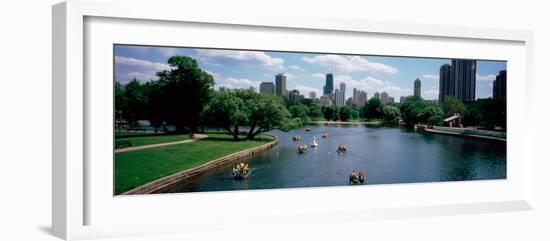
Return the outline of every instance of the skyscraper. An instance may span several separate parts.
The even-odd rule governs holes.
[[[421,81],[417,78],[414,82],[414,96],[422,97],[421,96]]]
[[[381,93],[381,97],[380,99],[382,104],[387,104],[388,102],[389,96],[387,92],[383,92]]]
[[[375,92],[374,97],[378,99],[380,99],[380,97],[381,97],[379,92]]]
[[[273,83],[274,82],[262,82],[259,87],[260,93],[267,94],[274,94],[275,92],[275,87]]]
[[[278,95],[286,95],[287,90],[286,87],[286,76],[282,73],[280,73],[275,76],[275,93]]]
[[[326,80],[325,84],[323,88],[323,93],[324,95],[328,95],[332,93],[334,88],[333,74],[331,73],[327,73],[326,76]]]
[[[316,92],[315,91],[311,91],[309,94],[309,98],[313,100],[316,99]]]
[[[352,106],[357,108],[361,108],[364,104],[367,99],[367,94],[366,92],[361,90],[357,90],[355,87],[353,90],[352,102]]]
[[[440,67],[439,80],[439,102],[443,102],[445,96],[454,96],[454,84],[452,80],[452,71],[451,65],[447,64],[445,64]]]
[[[476,85],[476,60],[468,60],[452,59],[452,73],[454,85],[454,96],[463,101],[475,101]]]
[[[339,107],[343,106],[344,104],[344,99],[341,91],[337,89],[334,92],[336,101],[335,102],[336,106]]]
[[[300,101],[303,97],[304,96],[299,94],[301,93],[297,90],[295,89],[289,92],[289,101],[293,103],[296,103]]]
[[[506,80],[507,72],[508,71],[504,70],[500,71],[496,78],[493,82],[493,99],[502,100],[506,100]]]
[[[341,95],[342,101],[342,103],[345,103],[346,97],[345,99],[346,87],[345,83],[341,82],[340,85],[340,90],[342,97]]]

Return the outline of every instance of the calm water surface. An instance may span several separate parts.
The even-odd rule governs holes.
[[[269,132],[279,138],[279,143],[273,148],[260,154],[250,157],[245,160],[250,166],[252,172],[247,180],[234,180],[231,175],[232,163],[213,169],[176,185],[168,192],[187,192],[233,190],[310,187],[348,185],[348,175],[351,170],[364,170],[368,184],[381,184],[494,179],[506,179],[506,143],[491,141],[416,132],[402,128],[384,127],[370,127],[362,125],[312,125],[288,132],[277,131]],[[309,144],[315,135],[320,145],[316,148],[308,147],[306,154],[298,154],[296,150],[299,143]],[[341,154],[335,151],[339,144],[345,144],[349,147],[347,153]],[[296,134],[303,136],[301,142],[295,142],[290,139]],[[331,133],[331,137],[327,139],[320,138],[323,132]],[[312,128],[312,132],[305,132],[306,127]]]

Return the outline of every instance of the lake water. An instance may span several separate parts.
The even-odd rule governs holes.
[[[363,125],[312,125],[288,132],[277,131],[269,132],[279,138],[279,142],[274,148],[246,159],[251,169],[251,175],[246,180],[234,180],[231,175],[232,164],[228,164],[206,172],[176,185],[167,192],[187,192],[307,187],[314,187],[348,185],[348,174],[353,170],[363,170],[368,185],[382,184],[495,179],[506,179],[506,143],[493,141],[417,132],[403,128],[387,127],[370,127]],[[318,139],[319,146],[315,148],[309,147],[305,154],[297,154],[298,143],[310,144],[314,136]],[[338,144],[345,144],[349,147],[346,153],[340,154],[336,151]],[[295,142],[290,139],[296,134],[302,135],[302,142]],[[326,139],[321,138],[323,132],[331,133],[331,137]],[[312,128],[312,132],[305,132],[306,127]]]

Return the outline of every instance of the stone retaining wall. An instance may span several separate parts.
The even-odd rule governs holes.
[[[257,147],[251,148],[228,155],[208,162],[196,167],[190,169],[184,170],[179,172],[153,181],[138,187],[122,193],[122,195],[147,194],[163,192],[173,185],[203,172],[227,163],[246,157],[256,154],[269,149],[276,145],[278,141],[277,137],[273,136],[275,140]]]

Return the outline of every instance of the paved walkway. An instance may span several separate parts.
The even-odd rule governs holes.
[[[124,152],[133,151],[151,148],[173,145],[188,143],[198,140],[207,138],[208,136],[204,134],[194,134],[192,139],[189,139],[180,141],[172,142],[162,143],[147,145],[131,147],[122,148],[118,149],[115,149],[115,153],[119,153]]]

